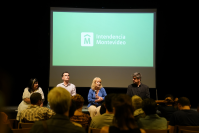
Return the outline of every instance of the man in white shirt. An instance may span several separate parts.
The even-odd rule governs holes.
[[[62,76],[63,83],[58,84],[57,87],[61,87],[64,88],[70,92],[71,96],[77,95],[76,94],[76,88],[74,84],[70,83],[69,82],[70,76],[69,72],[64,72],[63,71]]]

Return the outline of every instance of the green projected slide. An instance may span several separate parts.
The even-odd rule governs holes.
[[[153,67],[153,51],[154,40],[153,42],[154,34],[154,13],[94,13],[66,12],[53,12],[53,66],[108,66],[131,67]]]

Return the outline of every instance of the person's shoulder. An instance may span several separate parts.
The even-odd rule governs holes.
[[[104,91],[105,91],[105,88],[103,87],[99,90]]]
[[[89,92],[93,92],[94,91],[91,87],[89,90]]]
[[[165,117],[160,117],[160,120],[168,122],[167,121]]]
[[[24,90],[24,91],[28,91],[29,88],[27,86]]]
[[[63,83],[59,83],[59,85],[58,83],[56,87],[60,87],[64,84]]]
[[[40,91],[42,91],[42,88],[40,87],[37,89]]]
[[[141,86],[142,86],[146,88],[150,88],[148,86],[142,83],[141,82]]]
[[[131,84],[129,85],[127,86],[130,87],[131,87],[135,84]]]
[[[70,83],[70,85],[75,87],[76,86],[72,83]]]
[[[86,133],[85,132],[84,128],[81,127],[72,123],[73,124],[69,126],[71,126],[71,130],[72,128],[74,132],[82,133]]]
[[[104,126],[103,128],[102,126],[100,133],[109,133],[109,126]]]

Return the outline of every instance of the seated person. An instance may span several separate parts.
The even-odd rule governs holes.
[[[175,125],[186,126],[199,126],[199,113],[197,111],[191,110],[190,109],[190,105],[191,107],[189,99],[185,97],[181,97],[178,101],[178,108],[179,110],[173,113],[170,119],[169,126],[173,132],[174,128]]]
[[[49,93],[48,94],[48,100],[51,108],[56,114],[49,119],[45,121],[39,121],[35,122],[30,131],[30,133],[42,133],[46,132],[51,133],[76,133],[74,132],[81,133],[86,133],[84,129],[73,124],[69,119],[69,111],[71,100],[71,94],[65,89],[61,87],[56,87],[52,89],[51,89]]]
[[[106,113],[105,102],[103,102],[100,108],[100,113],[101,115],[105,113]]]
[[[54,111],[45,107],[40,107],[42,101],[42,97],[40,93],[36,92],[37,93],[33,93],[30,98],[31,105],[26,109],[21,112],[20,118],[20,122],[34,121],[45,120],[49,119],[50,118],[54,115],[56,114],[53,112]]]
[[[113,118],[114,116],[113,109],[111,105],[112,101],[112,98],[117,94],[108,94],[105,98],[105,104],[104,106],[106,110],[107,111],[103,114],[98,116],[93,117],[93,118],[90,125],[91,128],[98,128],[100,129],[104,126],[108,126],[112,125]]]
[[[74,100],[71,100],[71,103],[69,111],[69,117],[70,119],[73,115],[74,117],[74,113],[76,109],[76,106]],[[82,125],[78,123],[71,121],[74,125],[81,127],[82,127]]]
[[[89,115],[82,112],[82,108],[84,103],[84,99],[81,95],[77,94],[71,97],[75,104],[76,108],[76,109],[73,116],[70,118],[70,122],[71,121],[78,123],[82,125],[82,127],[84,127],[87,132],[88,129],[91,121],[91,117]]]
[[[30,104],[31,106],[30,97],[32,94],[37,92],[41,94],[42,98],[42,101],[40,106],[42,107],[43,106],[44,98],[44,94],[41,87],[39,87],[38,81],[35,77],[34,79],[30,79],[29,84],[28,82],[28,87],[25,88],[23,94],[22,99],[23,99],[21,103],[20,103],[18,107],[18,111],[17,115],[16,120],[19,120],[20,119],[20,115],[22,111],[26,109]]]
[[[173,97],[171,94],[167,94],[165,97],[165,105],[164,106],[160,104],[159,106],[158,104],[158,109],[161,113],[161,116],[165,117],[167,120],[168,121],[169,121],[172,114],[176,111],[178,110],[173,106],[174,102]]]
[[[157,108],[157,104],[156,104],[155,100],[154,100],[150,98],[147,98],[142,101],[142,108],[145,113],[145,118],[140,118],[138,121],[138,125],[140,128],[147,129],[153,129],[158,130],[158,129],[162,130],[163,129],[167,129],[167,120],[163,117],[159,117],[156,113]]]
[[[104,88],[103,88],[101,79],[99,77],[95,77],[92,82],[91,89],[89,90],[88,97],[88,103],[89,103],[87,107],[88,107],[88,110],[90,114],[90,116],[92,119],[95,115],[96,116],[100,115],[100,108],[102,103],[104,102],[105,98],[105,97],[107,94]]]
[[[136,95],[132,96],[131,100],[132,98],[132,104],[134,111],[133,115],[134,115],[135,120],[138,121],[140,117],[141,118],[144,118],[145,116],[145,114],[143,110],[142,109],[142,98]]]
[[[100,133],[144,133],[146,132],[142,129],[138,128],[138,127],[135,121],[133,114],[133,109],[132,105],[131,98],[125,94],[120,94],[116,96],[115,96],[112,101],[113,113],[114,111],[113,125],[109,126],[106,126],[102,127]]]

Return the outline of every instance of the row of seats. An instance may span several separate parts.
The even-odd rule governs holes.
[[[178,133],[199,133],[199,126],[175,126],[175,132]],[[165,130],[159,130],[145,129],[146,133],[169,133],[170,128],[169,130],[169,128]],[[88,133],[100,133],[100,130],[102,129],[89,128],[89,129]]]
[[[23,123],[19,122],[18,125],[19,126],[16,126],[17,122],[17,120],[13,119],[9,119],[9,122],[11,123],[9,123],[13,132],[14,133],[27,133],[29,132],[31,128],[34,123]],[[199,133],[199,126],[175,126],[175,133]],[[148,129],[150,130],[145,129],[146,133],[169,133],[169,129],[163,130],[152,130]],[[102,129],[89,128],[88,133],[100,133],[100,130]],[[15,128],[18,127],[18,129]]]

